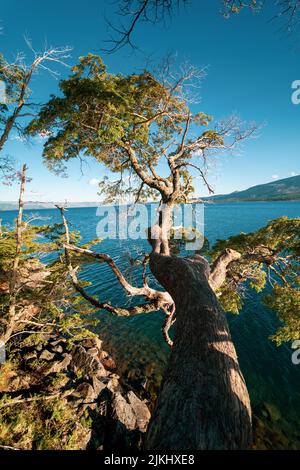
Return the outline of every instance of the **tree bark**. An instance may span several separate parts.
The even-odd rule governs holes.
[[[16,299],[16,285],[18,274],[18,270],[20,261],[20,257],[22,249],[22,223],[24,203],[24,197],[26,177],[26,173],[27,169],[26,164],[23,164],[20,180],[20,187],[19,202],[18,207],[19,207],[17,220],[16,225],[16,249],[11,275],[9,289],[10,298],[9,303],[9,317],[11,318],[15,315]]]
[[[240,259],[241,257],[240,253],[232,249],[225,249],[215,261],[211,267],[211,271],[209,277],[209,283],[214,292],[222,286],[226,279],[228,267],[231,263]]]
[[[18,215],[16,225],[16,249],[12,267],[10,275],[9,288],[9,303],[7,325],[3,336],[1,336],[0,341],[5,344],[10,338],[14,330],[16,323],[17,287],[17,283],[19,271],[19,266],[21,257],[22,247],[22,223],[24,204],[24,196],[26,179],[26,175],[27,167],[25,163],[22,168],[20,180],[19,207],[18,211]]]
[[[154,275],[175,301],[176,309],[176,318],[173,348],[161,388],[147,432],[145,446],[146,450],[192,450],[215,449],[247,449],[251,444],[251,411],[249,397],[244,379],[240,370],[235,349],[231,339],[225,315],[208,281],[209,273],[209,266],[205,259],[197,255],[193,258],[180,258],[163,255],[153,252],[150,257],[150,267]]]

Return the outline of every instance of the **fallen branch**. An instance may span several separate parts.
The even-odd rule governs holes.
[[[8,402],[6,402],[2,404],[0,404],[0,408],[3,408],[8,406],[12,406],[18,404],[37,401],[42,400],[49,400],[54,399],[58,397],[65,398],[75,391],[75,389],[70,389],[66,391],[62,393],[63,392],[58,392],[58,393],[46,396],[43,395],[39,396],[32,397],[20,399],[19,397]]]
[[[130,296],[143,296],[149,300],[157,302],[158,309],[163,307],[163,309],[172,307],[174,303],[170,295],[166,292],[158,291],[151,288],[145,282],[143,287],[137,287],[133,286],[129,283],[116,265],[112,258],[108,255],[103,253],[98,253],[91,250],[82,248],[67,243],[63,245],[65,249],[75,252],[80,253],[105,262],[109,265],[119,282],[126,291]]]
[[[173,346],[173,342],[170,337],[169,335],[169,331],[171,327],[175,322],[176,320],[174,317],[174,315],[175,311],[168,315],[167,315],[164,323],[162,329],[163,336],[168,345],[171,347]]]
[[[64,208],[57,206],[61,214],[65,230],[66,239],[67,243],[64,244],[66,264],[75,290],[86,300],[92,305],[100,309],[104,309],[117,316],[130,316],[142,313],[147,313],[159,310],[161,308],[167,308],[170,302],[170,297],[168,293],[156,291],[150,288],[146,285],[142,288],[137,288],[129,284],[121,272],[117,267],[112,259],[108,255],[94,252],[90,250],[81,248],[70,244],[70,237],[68,224],[64,214]],[[109,302],[101,302],[96,298],[87,293],[85,289],[81,286],[76,273],[76,269],[74,269],[69,256],[69,251],[73,251],[79,253],[107,262],[113,271],[120,283],[130,295],[138,295],[143,296],[152,302],[128,308],[112,306]]]
[[[21,450],[21,449],[10,446],[4,445],[0,445],[0,448],[4,450],[14,450],[18,451],[16,450]]]

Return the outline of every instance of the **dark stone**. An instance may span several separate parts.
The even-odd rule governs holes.
[[[55,373],[57,373],[66,370],[70,364],[72,359],[72,355],[66,353],[62,355],[63,359],[63,360],[59,362],[57,361],[54,362],[47,370],[46,374]]]
[[[112,403],[112,417],[119,422],[124,425],[126,429],[130,430],[134,430],[136,428],[137,424],[136,416],[131,406],[121,394],[120,392],[116,392],[113,398]]]
[[[137,426],[141,432],[145,432],[147,428],[151,415],[146,403],[141,400],[131,391],[130,390],[127,394],[128,401],[132,408],[136,417],[136,422]]]
[[[40,361],[41,360],[51,361],[54,357],[54,354],[49,351],[46,349],[44,350],[43,350],[39,357]]]
[[[51,346],[51,350],[55,353],[60,353],[60,355],[63,351],[63,349],[62,345],[58,344],[54,346],[52,344]]]
[[[87,354],[92,355],[90,356],[97,357],[99,355],[99,351],[98,348],[94,347],[95,348],[91,348],[87,350]]]
[[[93,388],[94,390],[97,397],[102,391],[102,390],[106,388],[106,385],[96,377],[94,377],[93,376],[92,381]]]
[[[101,360],[102,365],[108,370],[110,371],[114,371],[116,370],[116,366],[115,362],[112,357],[108,356],[102,359]]]
[[[106,385],[107,389],[111,391],[113,394],[122,391],[122,388],[119,382],[119,376],[112,374],[112,375],[108,377],[107,383]]]
[[[51,344],[51,346],[55,346],[60,345],[58,344],[65,345],[66,343],[66,339],[62,338],[60,338],[60,339],[52,341]]]
[[[32,359],[36,359],[37,358],[37,354],[35,350],[34,350],[32,351],[31,351],[27,353],[23,356],[24,360],[27,361]]]
[[[97,337],[89,337],[91,338],[86,338],[81,341],[81,345],[85,348],[88,349],[92,348],[96,348],[100,351],[102,347],[102,341]]]
[[[73,393],[69,395],[68,400],[73,406],[77,407],[81,406],[81,411],[85,409],[88,406],[92,408],[96,408],[96,404],[95,401],[97,397],[97,394],[94,389],[89,383],[85,382],[81,384],[80,384]]]
[[[93,376],[104,376],[108,374],[98,358],[88,353],[82,345],[78,345],[73,348],[72,355],[71,368],[75,373],[80,370],[86,375],[90,377]]]

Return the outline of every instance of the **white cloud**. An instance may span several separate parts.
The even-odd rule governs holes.
[[[274,179],[274,180],[279,178],[279,175],[274,174],[273,176],[272,174],[272,179]]]
[[[290,174],[292,176],[297,176],[297,173],[295,171],[291,171]]]
[[[89,185],[94,186],[95,186],[99,184],[100,180],[95,178],[93,178],[89,180],[88,183]]]

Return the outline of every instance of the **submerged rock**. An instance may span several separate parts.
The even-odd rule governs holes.
[[[102,359],[101,360],[102,365],[106,368],[105,369],[112,371],[115,371],[116,369],[116,365],[114,360],[109,356],[106,357]]]
[[[270,419],[270,420],[275,422],[281,419],[281,415],[278,409],[274,404],[265,402],[263,405],[264,405],[264,408],[267,412]]]
[[[295,423],[291,423],[285,420],[276,406],[272,403],[263,403],[254,409],[253,424],[253,434],[254,438],[253,447],[254,450],[296,450],[300,448],[300,434],[295,431],[296,428]]]

